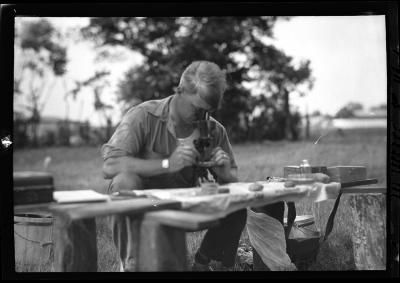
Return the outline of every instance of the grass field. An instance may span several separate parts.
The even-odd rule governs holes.
[[[253,143],[233,145],[233,148],[239,168],[239,181],[250,181],[263,180],[267,176],[283,176],[283,166],[299,164],[302,159],[308,159],[311,165],[333,166],[338,165],[366,165],[369,178],[377,178],[382,185],[386,185],[386,132],[381,130],[376,131],[364,130],[362,131],[347,131],[340,135],[334,134],[323,137],[315,144],[315,140],[296,142],[275,142]],[[101,170],[102,160],[100,156],[100,147],[89,147],[67,148],[58,148],[28,149],[14,151],[14,171],[31,170],[43,170],[43,159],[49,155],[52,159],[49,171],[53,174],[56,188],[73,190],[89,188],[101,192],[105,192],[108,183],[102,179]],[[352,222],[350,209],[348,205],[348,196],[343,196],[335,219],[335,226],[329,239],[321,248],[316,262],[308,270],[355,270],[352,247],[351,236]],[[118,271],[119,267],[116,252],[113,245],[107,218],[97,218],[99,261],[98,270],[103,272]],[[190,263],[201,241],[204,232],[187,233],[188,258]],[[312,214],[312,204],[308,202],[298,202],[297,207],[297,214]],[[245,229],[242,235],[240,245],[248,249],[249,243]],[[17,265],[17,271],[35,271],[35,267],[29,267]],[[238,263],[237,270],[243,270],[243,266]],[[328,214],[330,210],[329,206],[324,213]]]

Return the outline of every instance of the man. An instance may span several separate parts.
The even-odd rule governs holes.
[[[196,186],[194,166],[200,154],[190,142],[178,143],[178,140],[192,141],[198,137],[199,133],[193,126],[193,122],[197,120],[207,112],[212,112],[219,109],[226,86],[225,73],[214,63],[206,61],[195,61],[186,68],[182,75],[175,94],[163,99],[144,102],[132,108],[126,113],[111,139],[102,148],[104,162],[103,167],[103,174],[106,179],[112,179],[109,189],[109,193],[125,190],[159,188],[179,188]],[[239,239],[246,222],[246,210],[241,210],[229,215],[221,221],[221,225],[206,232],[200,247],[195,256],[193,270],[210,270],[210,261],[215,259],[222,270],[233,270]],[[211,118],[216,124],[210,152],[211,160],[216,164],[208,170],[220,183],[237,182],[237,167],[229,140],[225,128],[215,120]],[[134,270],[135,260],[135,252],[133,241],[135,230],[130,222],[123,217],[113,217],[113,238],[119,252],[124,270]]]

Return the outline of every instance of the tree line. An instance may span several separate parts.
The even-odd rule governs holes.
[[[89,24],[81,30],[84,38],[91,40],[99,46],[124,46],[145,56],[142,64],[131,68],[119,82],[118,100],[130,106],[151,99],[159,99],[173,94],[183,70],[194,60],[208,60],[214,62],[227,71],[228,86],[221,109],[215,118],[224,125],[233,141],[261,140],[299,139],[301,120],[300,113],[293,111],[290,106],[290,96],[296,93],[304,96],[313,86],[313,78],[311,74],[310,61],[306,60],[295,64],[292,58],[267,41],[273,37],[273,28],[278,18],[274,17],[110,17],[106,18],[92,18]],[[246,88],[245,83],[253,85],[253,89]]]
[[[125,109],[147,100],[164,98],[174,93],[174,89],[178,84],[181,73],[193,60],[206,60],[213,61],[226,71],[228,83],[221,110],[215,116],[226,128],[233,142],[288,139],[293,140],[300,140],[301,115],[290,106],[290,97],[295,94],[303,96],[312,89],[314,80],[309,59],[296,63],[291,56],[286,54],[272,43],[274,27],[279,17],[99,17],[90,19],[89,24],[80,30],[80,37],[102,47],[111,47],[122,46],[140,53],[144,59],[142,64],[133,66],[119,79],[117,97]],[[53,77],[64,77],[68,60],[66,47],[62,45],[61,36],[48,20],[42,19],[23,25],[17,35],[16,45],[24,57],[21,76],[14,80],[15,97],[24,95],[29,98],[24,113],[28,110],[28,117],[15,110],[15,121],[29,124],[33,138],[33,143],[37,143],[36,129],[41,119],[41,113],[43,106],[38,102],[43,95],[44,82],[50,82],[44,77],[50,72]],[[102,88],[107,72],[97,72],[90,78],[84,81],[77,82],[74,89],[66,91],[65,96],[76,97],[85,86],[91,88],[95,97],[95,110],[105,116],[108,125],[111,119],[106,113],[111,106],[104,104],[101,99]],[[31,83],[21,87],[23,80],[27,80],[29,71]],[[100,54],[107,60],[108,54]],[[291,20],[287,16],[280,19]],[[114,125],[110,125],[109,134]]]

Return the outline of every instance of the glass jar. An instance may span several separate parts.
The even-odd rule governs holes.
[[[308,176],[305,174],[311,174],[312,172],[311,167],[308,161],[309,160],[304,159],[304,161],[303,159],[300,165],[300,174],[304,176],[304,177]]]

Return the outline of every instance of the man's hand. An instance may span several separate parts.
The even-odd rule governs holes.
[[[215,161],[216,165],[216,166],[212,167],[213,172],[219,177],[225,180],[230,179],[231,177],[231,164],[230,160],[229,155],[225,152],[219,147],[215,147],[211,153],[211,161]]]
[[[184,145],[179,145],[172,154],[169,159],[169,170],[172,174],[172,172],[176,172],[180,170],[185,167],[190,166],[196,163],[196,159],[199,155],[199,154],[196,149],[190,146]]]

